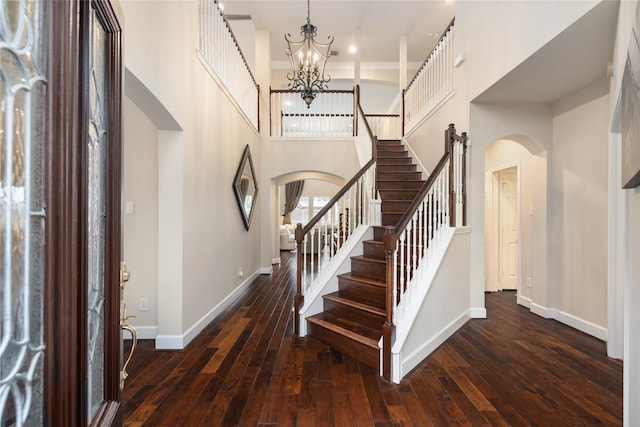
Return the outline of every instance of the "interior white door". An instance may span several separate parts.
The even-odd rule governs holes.
[[[517,289],[518,283],[518,203],[517,172],[517,168],[509,168],[499,172],[499,204],[498,208],[499,220],[499,281],[501,289]]]

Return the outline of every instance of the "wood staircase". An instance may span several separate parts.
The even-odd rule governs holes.
[[[378,344],[381,337],[386,314],[386,264],[383,240],[385,226],[396,225],[410,205],[424,183],[419,172],[400,140],[379,140],[377,146],[377,158],[376,181],[382,202],[382,226],[374,227],[374,240],[364,241],[363,255],[351,257],[351,272],[339,275],[339,290],[323,296],[323,312],[307,318],[308,324],[308,335],[351,357],[377,369],[380,365],[380,354]]]

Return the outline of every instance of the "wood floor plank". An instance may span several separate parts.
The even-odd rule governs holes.
[[[342,426],[346,427],[355,426],[353,418],[353,411],[350,400],[348,392],[334,392],[332,397],[333,403],[334,419],[335,421],[334,426]]]
[[[518,306],[513,292],[498,292],[484,295],[488,318],[470,320],[410,373],[400,384],[385,383],[377,371],[310,338],[294,337],[292,309],[295,293],[295,255],[282,252],[283,264],[274,267],[273,274],[260,276],[182,351],[154,351],[153,341],[141,340],[129,368],[129,378],[124,391],[123,414],[125,426],[315,426],[321,427],[364,426],[448,426],[479,425],[506,426],[551,426],[622,425],[622,362],[606,358],[605,343],[554,321],[541,318]]]
[[[238,338],[242,333],[250,319],[244,318],[239,318],[234,325],[231,325],[227,335],[215,345],[212,343],[210,347],[218,348],[216,352],[202,370],[202,374],[215,374],[226,357],[229,353],[233,345],[237,342]]]

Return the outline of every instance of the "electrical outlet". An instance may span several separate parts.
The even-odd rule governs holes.
[[[149,302],[148,298],[140,298],[139,303],[139,310],[142,311],[148,311],[149,309]]]
[[[244,274],[242,268],[240,268],[238,272],[238,276],[241,278],[242,278]]]
[[[526,280],[526,287],[528,288],[532,288],[532,279],[531,277],[527,277]]]

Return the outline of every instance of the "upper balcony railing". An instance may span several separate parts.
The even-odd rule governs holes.
[[[220,82],[231,96],[241,111],[254,127],[259,131],[259,88],[251,72],[247,62],[227,21],[219,8],[216,0],[200,0],[200,20],[199,53]]]
[[[453,19],[431,52],[425,60],[403,94],[404,127],[402,135],[405,135],[416,127],[448,97],[455,90],[454,77],[454,21]]]
[[[380,140],[402,139],[402,117],[398,114],[365,114],[368,123],[374,135]]]
[[[304,138],[314,137],[319,138],[329,137],[336,138],[354,137],[357,133],[357,87],[350,90],[330,90],[318,93],[315,99],[309,108],[300,96],[300,91],[270,89],[270,107],[271,112],[270,125],[270,133],[272,137]]]

